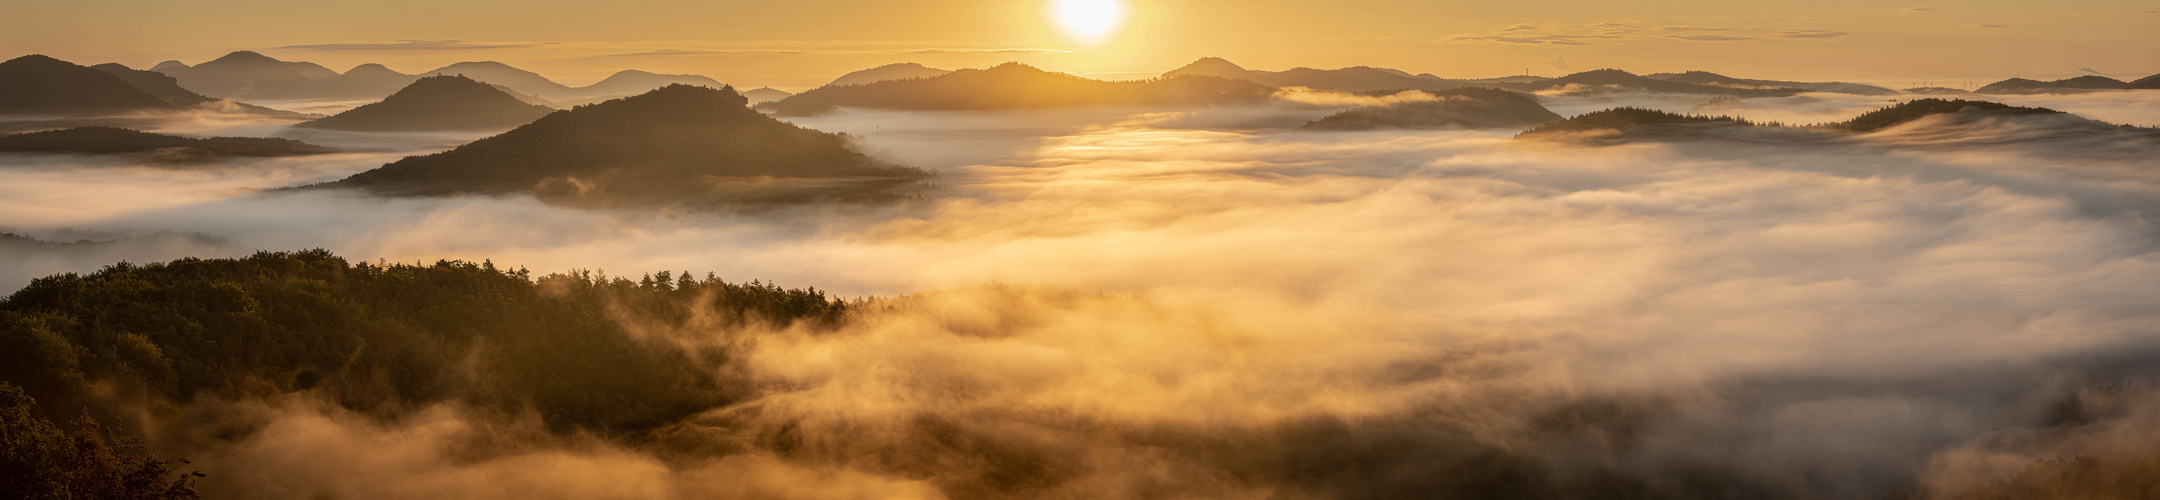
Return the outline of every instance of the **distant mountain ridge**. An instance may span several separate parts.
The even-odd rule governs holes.
[[[1524,128],[1563,119],[1528,96],[1504,90],[1481,88],[1464,88],[1437,92],[1417,91],[1431,94],[1434,100],[1401,103],[1385,106],[1366,106],[1343,111],[1309,123],[1299,130],[1342,131],[1388,129],[1478,128]]]
[[[1562,91],[1573,90],[1579,92],[1622,91],[1641,91],[1682,94],[1719,95],[1738,97],[1780,97],[1793,95],[1804,92],[1800,89],[1786,88],[1737,88],[1696,84],[1647,78],[1617,69],[1601,69],[1573,74],[1558,78],[1529,83],[1501,84],[1504,89],[1527,92]]]
[[[1476,86],[1493,86],[1491,82],[1464,80],[1451,80],[1428,76],[1413,76],[1403,71],[1363,66],[1328,70],[1301,67],[1279,72],[1250,70],[1222,58],[1206,57],[1175,70],[1162,74],[1164,78],[1183,76],[1206,76],[1249,81],[1273,87],[1300,87],[1322,90],[1354,93],[1359,92],[1413,90],[1445,90]]]
[[[760,88],[742,92],[743,96],[748,100],[750,105],[754,106],[768,102],[778,101],[793,96],[793,93],[782,91],[768,87]]]
[[[1739,88],[1766,89],[1776,89],[1785,88],[1819,92],[1864,95],[1898,95],[1898,91],[1886,88],[1862,84],[1842,82],[1798,82],[1743,79],[1702,71],[1689,71],[1682,73],[1663,73],[1644,75],[1645,78],[1699,85]]]
[[[277,118],[302,119],[315,116],[226,100],[209,98],[180,87],[175,78],[158,72],[132,69],[116,63],[104,63],[92,67],[120,78],[141,90],[178,107],[236,112]]]
[[[1787,85],[1774,85],[1787,82],[1746,81],[1705,73],[1716,78],[1702,78],[1698,75],[1671,75],[1681,80],[1700,80],[1706,83],[1648,78],[1617,70],[1601,70],[1578,73],[1558,78],[1525,76],[1479,79],[1447,79],[1428,74],[1413,75],[1401,70],[1361,66],[1327,70],[1300,67],[1278,72],[1251,70],[1219,57],[1206,57],[1164,74],[1164,77],[1200,75],[1250,81],[1274,87],[1298,87],[1350,93],[1409,90],[1441,91],[1470,87],[1496,88],[1520,92],[1544,92],[1573,89],[1588,92],[1612,90],[1637,90],[1654,92],[1755,97],[1792,95],[1804,90]],[[1896,93],[1892,90],[1853,84],[1804,84],[1837,91]]]
[[[384,196],[424,196],[529,193],[554,203],[611,206],[684,204],[703,205],[810,199],[875,199],[930,175],[925,171],[885,165],[851,149],[845,137],[784,123],[746,107],[747,100],[730,89],[672,85],[648,93],[554,113],[516,129],[437,154],[409,157],[317,188],[356,188]]]
[[[2145,152],[2160,139],[2160,130],[2113,125],[2046,108],[2021,107],[1986,101],[1926,98],[1910,100],[1862,114],[1845,121],[1807,126],[1789,126],[1773,123],[1758,123],[1728,116],[1686,115],[1639,108],[1616,108],[1590,113],[1524,131],[1518,138],[1555,140],[1626,141],[1642,140],[1677,141],[1718,139],[1765,143],[1803,144],[1842,141],[1856,136],[1895,130],[1899,141],[1946,144],[2011,141],[2071,137],[2083,140],[2098,137],[2124,138],[2129,151]],[[1973,134],[1963,127],[1977,125],[1993,130],[2003,127],[1997,120],[2009,120],[2030,126],[2016,134]],[[1925,119],[1934,119],[1930,125],[1916,129],[1900,127]]]
[[[491,85],[461,76],[431,76],[422,78],[381,101],[365,105],[328,117],[295,125],[297,127],[336,130],[381,132],[405,131],[492,130],[507,129],[529,123],[556,110],[550,107],[528,103]]]
[[[253,51],[237,51],[212,61],[192,66],[172,60],[158,64],[151,70],[174,76],[182,87],[210,97],[246,99],[379,99],[395,92],[423,76],[446,75],[463,75],[479,81],[511,87],[517,92],[555,101],[635,94],[672,84],[717,86],[721,83],[699,75],[666,75],[634,70],[621,71],[590,86],[573,87],[556,82],[536,73],[493,61],[462,62],[415,74],[399,73],[380,64],[362,64],[340,74],[312,63],[281,61]]]
[[[326,76],[318,65],[288,63],[251,51],[238,51],[198,65],[159,65],[157,71],[175,77],[183,88],[211,97],[234,99],[290,99],[316,97],[352,98],[365,95],[333,72]]]
[[[1183,76],[1143,81],[1109,82],[1050,72],[1017,63],[1008,63],[986,69],[966,69],[935,77],[813,89],[788,98],[759,106],[784,116],[818,115],[841,107],[875,109],[978,111],[1104,106],[1194,106],[1265,102],[1275,90],[1259,84],[1207,76]]]
[[[936,77],[951,73],[950,70],[931,68],[911,62],[893,64],[852,72],[842,76],[824,85],[830,87],[867,84],[885,81]]]
[[[2055,93],[2077,93],[2098,90],[2114,90],[2130,88],[2131,84],[2123,81],[2096,75],[2087,75],[2072,78],[2052,81],[2039,81],[2020,78],[2012,78],[1990,84],[1974,91],[1979,94],[2032,94]]]

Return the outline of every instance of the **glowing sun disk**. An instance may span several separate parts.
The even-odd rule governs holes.
[[[1056,0],[1056,14],[1059,22],[1067,29],[1075,34],[1087,37],[1101,37],[1117,27],[1123,17],[1124,9],[1118,0]]]

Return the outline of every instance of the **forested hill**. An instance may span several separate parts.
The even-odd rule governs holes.
[[[1306,124],[1301,130],[1341,131],[1386,129],[1479,128],[1526,128],[1563,119],[1529,96],[1502,90],[1470,87],[1440,91],[1419,91],[1436,98],[1428,101],[1417,101],[1378,106],[1365,106],[1343,111]]]
[[[28,55],[0,63],[0,114],[96,114],[179,109],[174,105],[141,90],[121,78],[102,71],[41,55]]]
[[[229,137],[195,138],[158,134],[120,128],[98,126],[5,135],[0,135],[0,153],[38,153],[106,155],[127,154],[145,154],[153,161],[165,163],[184,163],[216,160],[231,157],[277,157],[335,153],[343,150],[280,138]]]
[[[358,188],[380,195],[431,196],[477,193],[492,194],[531,193],[551,202],[585,205],[722,204],[757,201],[879,196],[887,189],[930,176],[926,171],[885,165],[852,149],[846,137],[788,124],[747,108],[747,100],[732,90],[675,85],[640,95],[550,114],[530,124],[441,153],[410,157],[321,187]]]
[[[833,326],[844,320],[849,305],[813,289],[790,289],[663,273],[636,281],[581,272],[540,277],[483,263],[441,261],[431,265],[351,263],[324,250],[259,254],[240,259],[187,259],[151,265],[118,264],[88,275],[62,274],[37,280],[0,302],[0,381],[24,388],[56,422],[79,418],[86,409],[104,418],[131,408],[168,408],[203,393],[232,399],[314,389],[354,410],[384,415],[439,402],[456,402],[508,412],[535,409],[551,429],[603,432],[637,432],[745,397],[751,388],[716,369],[732,354],[716,347],[693,350],[671,340],[630,334],[621,321],[631,317],[645,326],[686,326],[698,310],[703,335],[725,336],[729,326],[758,323]]]
[[[335,115],[295,125],[299,127],[339,130],[385,132],[461,130],[505,130],[531,122],[555,111],[551,108],[527,103],[495,87],[461,76],[433,76],[419,79],[381,101],[357,107]]]

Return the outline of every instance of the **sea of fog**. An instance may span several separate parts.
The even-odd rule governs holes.
[[[792,122],[854,136],[866,153],[940,173],[928,199],[891,205],[803,206],[742,212],[596,211],[546,205],[525,197],[382,199],[341,192],[261,190],[329,180],[474,139],[475,135],[293,135],[356,153],[176,166],[57,156],[0,158],[0,226],[44,241],[115,240],[71,249],[0,247],[0,290],[57,272],[91,272],[107,264],[317,248],[365,261],[485,260],[544,273],[586,268],[629,277],[665,270],[864,296],[926,295],[930,320],[888,317],[830,335],[770,332],[743,359],[774,388],[748,417],[713,409],[728,425],[786,425],[810,439],[863,445],[910,439],[909,415],[934,414],[992,436],[1071,452],[1085,473],[1040,496],[1280,497],[1287,491],[1235,474],[1234,457],[1130,440],[1141,429],[1229,443],[1250,430],[1313,420],[1352,429],[1357,444],[1260,437],[1260,444],[1319,454],[1392,446],[1403,475],[1365,478],[1341,497],[1409,494],[1456,438],[1554,462],[1560,474],[1591,462],[1657,482],[1723,481],[1797,498],[1864,498],[1998,481],[2040,458],[2159,446],[2160,399],[2145,399],[2119,417],[2056,433],[2043,425],[2065,398],[2089,387],[2154,380],[2160,335],[2160,155],[2096,155],[2072,141],[1917,144],[1892,131],[1849,144],[1642,143],[1599,147],[1512,139],[1514,131],[1293,132],[1329,109],[1282,107],[991,113],[844,112]],[[459,444],[486,433],[451,407],[399,422],[376,422],[312,401],[269,401],[257,435],[197,456],[207,490],[245,499],[325,490],[341,497],[698,496],[723,492],[774,498],[941,497],[924,481],[767,453],[739,453],[686,463],[631,444],[566,440],[476,454]],[[1727,102],[1649,94],[1546,98],[1564,116],[1624,105],[1800,124],[1837,121],[1890,103],[1885,97],[1808,94]],[[1997,98],[2123,124],[2160,126],[2160,91]],[[1571,407],[1630,415],[1628,446],[1554,427]],[[281,124],[217,120],[176,123],[161,131],[197,135],[285,135]],[[1027,318],[987,323],[994,333],[954,331],[951,318]]]

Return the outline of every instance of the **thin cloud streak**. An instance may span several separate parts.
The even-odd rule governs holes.
[[[1847,36],[1849,32],[1816,28],[1782,29],[1721,26],[1692,26],[1688,25],[1656,26],[1614,22],[1589,25],[1558,25],[1516,24],[1485,33],[1469,33],[1456,35],[1444,41],[1458,43],[1548,45],[1574,46],[1611,45],[1649,41],[1674,40],[1697,42],[1739,42],[1766,38],[1795,39],[1826,39]]]
[[[800,51],[766,50],[720,50],[698,49],[658,49],[643,52],[607,54],[606,57],[636,57],[659,56],[689,56],[712,55],[793,55],[807,53]]]
[[[1028,48],[982,49],[958,49],[935,48],[914,51],[910,52],[916,54],[1002,54],[1025,53],[1072,53],[1068,50]]]
[[[473,50],[527,48],[561,44],[557,42],[515,43],[492,43],[461,40],[401,40],[392,42],[364,43],[346,43],[293,45],[277,47],[278,49],[324,51],[425,51],[448,50]]]

